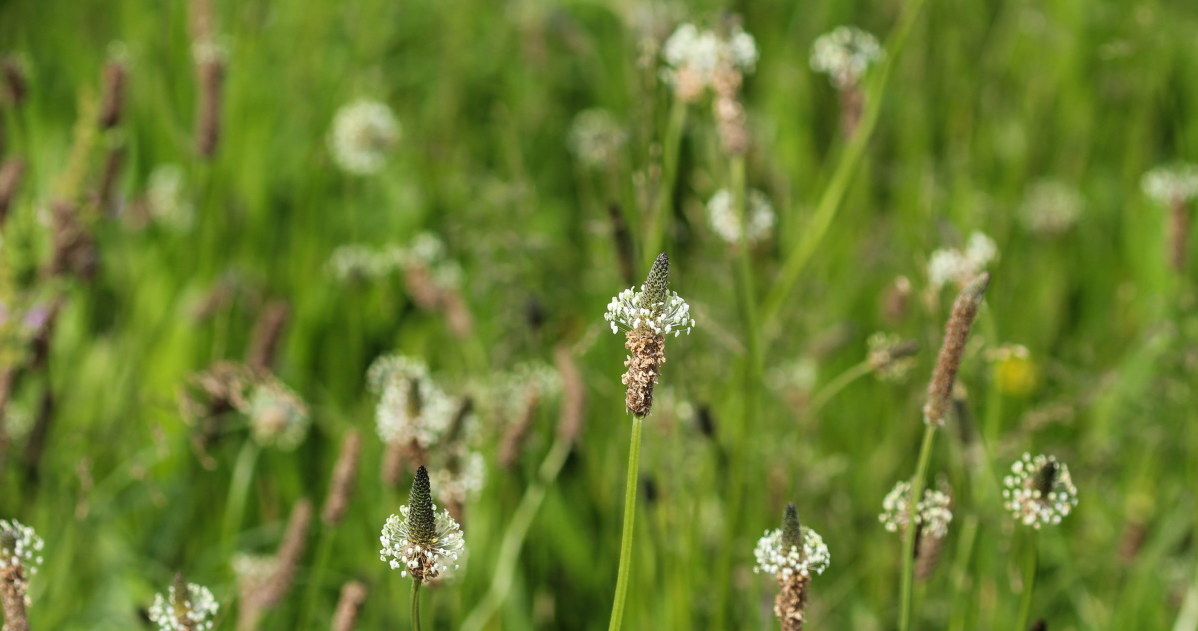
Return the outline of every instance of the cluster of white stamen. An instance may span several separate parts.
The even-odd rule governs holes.
[[[1048,237],[1061,235],[1069,230],[1078,220],[1085,204],[1085,199],[1077,189],[1066,183],[1054,180],[1042,180],[1033,185],[1029,190],[1020,210],[1020,217],[1023,223],[1031,232]]]
[[[1044,524],[1057,525],[1078,503],[1077,491],[1066,465],[1057,461],[1054,456],[1038,455],[1034,457],[1026,453],[1012,465],[1011,474],[1004,477],[1003,483],[1004,487],[1003,494],[1006,506],[1020,523],[1038,529]],[[1039,487],[1047,467],[1054,467],[1050,484],[1046,494]]]
[[[998,248],[994,241],[983,233],[975,231],[971,235],[965,249],[947,248],[936,250],[930,258],[928,265],[928,275],[930,284],[938,290],[950,281],[962,287],[983,272],[990,263],[998,258]]]
[[[627,133],[613,115],[605,109],[594,108],[579,112],[572,121],[567,140],[568,148],[582,164],[589,167],[601,167],[615,163],[627,139]]]
[[[662,55],[669,68],[662,75],[667,82],[677,84],[679,73],[691,73],[694,78],[706,86],[711,85],[716,70],[721,66],[728,66],[746,73],[753,71],[758,60],[758,51],[753,37],[738,26],[733,26],[727,36],[722,37],[712,30],[701,30],[693,24],[687,23],[679,26],[663,44]]]
[[[15,520],[0,520],[0,571],[16,567],[20,567],[23,573],[23,577],[26,581],[35,574],[43,562],[42,552],[44,548],[44,542],[31,527],[26,526]]]
[[[270,380],[256,386],[251,394],[246,406],[254,439],[264,446],[271,446],[284,450],[292,450],[302,442],[311,424],[308,409],[303,400],[293,391],[282,383],[275,380]]]
[[[810,56],[810,65],[814,71],[829,75],[830,80],[837,88],[844,89],[858,84],[870,65],[885,58],[885,53],[878,41],[872,34],[851,26],[840,26],[816,39],[813,44]]]
[[[372,364],[367,373],[369,386],[379,397],[376,412],[377,433],[385,443],[409,444],[413,442],[425,448],[436,442],[450,427],[455,413],[453,401],[430,378],[427,366],[420,360],[400,355],[382,356]]]
[[[610,325],[613,333],[618,333],[620,328],[630,330],[647,329],[658,335],[690,333],[696,323],[690,315],[690,306],[673,290],[666,292],[666,301],[657,305],[642,305],[643,290],[638,290],[634,287],[623,290],[609,303],[604,318]]]
[[[436,464],[430,474],[430,479],[436,498],[444,505],[454,504],[463,505],[475,497],[485,487],[486,477],[486,466],[484,457],[480,452],[467,450],[464,444],[460,442],[454,445],[448,445],[433,452],[432,459]],[[454,461],[451,467],[449,460]]]
[[[741,243],[742,223],[741,218],[735,207],[733,194],[726,189],[721,189],[708,201],[707,208],[709,221],[713,230],[727,243],[735,245]],[[775,223],[775,212],[768,198],[759,190],[750,190],[746,200],[746,215],[744,219],[745,239],[749,244],[755,244],[768,238]]]
[[[175,232],[186,232],[194,225],[195,215],[194,204],[188,196],[184,171],[180,165],[171,163],[157,166],[150,172],[146,187],[146,200],[150,214],[154,221]]]
[[[802,550],[797,546],[791,546],[785,550],[782,541],[783,533],[781,529],[767,530],[757,543],[755,551],[756,564],[753,572],[774,575],[781,579],[788,579],[796,575],[808,576],[812,573],[822,574],[830,562],[830,554],[821,536],[813,530],[805,526],[801,528],[802,538]]]
[[[458,559],[464,552],[464,540],[459,524],[452,518],[447,510],[437,513],[435,504],[433,510],[436,515],[434,536],[429,541],[420,541],[412,534],[409,505],[400,506],[399,514],[392,514],[385,523],[380,538],[381,548],[379,557],[393,569],[402,569],[401,575],[405,576],[422,565],[425,569],[424,580],[432,580],[459,567]]]
[[[399,140],[401,128],[390,107],[380,102],[369,100],[360,100],[341,107],[335,115],[328,139],[329,148],[336,163],[345,171],[353,174],[364,175],[378,172],[384,166],[387,154]]]
[[[1145,194],[1159,204],[1168,205],[1187,202],[1198,196],[1198,165],[1186,163],[1156,167],[1143,175],[1141,182],[1141,187]]]
[[[453,288],[460,285],[462,274],[460,264],[446,256],[444,243],[434,234],[425,232],[417,235],[407,245],[389,244],[377,248],[361,244],[349,244],[337,247],[330,256],[325,267],[331,275],[340,280],[361,279],[378,279],[393,273],[416,269],[424,270],[436,285],[442,288]]]
[[[219,604],[207,588],[196,584],[188,584],[186,599],[177,608],[175,587],[171,586],[166,595],[160,593],[156,594],[154,601],[148,612],[151,621],[158,626],[159,631],[206,631],[213,628],[213,621],[219,609]]]
[[[915,519],[922,536],[939,539],[945,536],[953,517],[951,510],[951,499],[948,494],[938,490],[925,489],[922,500],[915,507]],[[908,522],[909,501],[911,488],[909,482],[901,481],[883,499],[883,511],[878,517],[888,532],[899,532],[904,531]]]

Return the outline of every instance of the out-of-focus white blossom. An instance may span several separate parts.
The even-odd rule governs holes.
[[[1164,205],[1169,205],[1188,202],[1198,196],[1198,164],[1181,163],[1171,165],[1159,166],[1145,173],[1141,181],[1141,187],[1145,194],[1158,203]]]
[[[998,248],[994,241],[983,233],[975,231],[971,235],[965,249],[947,248],[936,250],[929,259],[928,274],[930,285],[938,289],[951,282],[959,287],[963,287],[984,271],[989,264],[998,258]]]
[[[730,28],[724,37],[712,30],[701,30],[693,24],[687,23],[679,26],[662,46],[662,56],[668,67],[663,72],[663,79],[677,88],[694,96],[705,88],[711,86],[717,71],[722,67],[749,74],[754,71],[759,56],[754,38],[737,25]]]
[[[372,391],[379,395],[376,411],[377,430],[381,439],[388,444],[398,443],[407,445],[414,442],[422,448],[427,448],[434,443],[450,428],[455,412],[453,402],[432,380],[424,363],[416,359],[400,355],[390,355],[377,359],[368,370],[368,382]]]
[[[572,154],[585,166],[594,168],[609,166],[616,162],[627,139],[627,134],[615,117],[605,109],[595,108],[581,111],[574,117],[568,133],[567,144]]]
[[[1031,187],[1020,209],[1019,214],[1022,223],[1032,232],[1042,236],[1058,236],[1068,231],[1077,222],[1085,203],[1084,197],[1073,187],[1063,182],[1052,180],[1042,180]]]
[[[829,75],[830,80],[836,88],[843,89],[858,84],[870,65],[885,58],[885,53],[878,41],[872,34],[852,26],[840,26],[816,39],[813,44],[810,56],[810,64],[813,70]]]
[[[380,172],[386,161],[386,157],[399,140],[401,131],[400,124],[388,106],[380,102],[371,100],[359,100],[343,106],[335,115],[328,140],[329,147],[335,161],[344,170],[352,174],[365,175]]]
[[[741,218],[736,210],[732,193],[726,189],[720,189],[707,203],[708,218],[712,229],[727,243],[737,245],[741,242],[742,226]],[[750,190],[746,196],[745,239],[750,245],[761,242],[768,238],[775,224],[776,219],[774,210],[765,194],[757,190]]]
[[[175,232],[185,232],[191,229],[195,220],[194,204],[187,196],[183,168],[177,164],[162,164],[152,170],[147,180],[146,198],[151,216],[154,221]]]
[[[282,383],[272,379],[262,382],[255,386],[246,404],[246,412],[250,419],[252,434],[255,440],[265,446],[271,446],[287,451],[294,449],[303,441],[310,424],[308,409],[303,400],[293,391]]]
[[[213,628],[214,620],[220,606],[207,588],[193,583],[186,586],[186,595],[177,594],[175,586],[171,586],[166,594],[156,594],[154,601],[148,612],[150,619],[160,631],[206,631]]]

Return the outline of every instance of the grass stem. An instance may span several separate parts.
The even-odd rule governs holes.
[[[1038,532],[1030,530],[1025,553],[1023,572],[1023,581],[1018,622],[1016,627],[1017,631],[1026,631],[1029,626],[1032,600],[1038,565]]]
[[[631,574],[631,557],[638,485],[640,445],[643,422],[643,417],[633,416],[632,423],[627,476],[625,497],[623,527],[618,575],[609,627],[609,631],[617,631],[621,628],[624,606]]]
[[[901,603],[899,623],[899,631],[910,631],[912,618],[916,527],[915,523],[916,507],[923,493],[926,475],[934,442],[936,428],[935,424],[926,424],[919,453],[916,471],[911,481],[907,505],[907,526],[904,531],[902,550]]]
[[[413,584],[411,592],[411,614],[413,631],[421,631],[420,617],[419,612],[419,591],[422,581],[413,576]]]

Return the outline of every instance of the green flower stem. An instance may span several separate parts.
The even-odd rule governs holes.
[[[420,617],[419,612],[419,591],[422,581],[413,577],[413,584],[411,592],[411,614],[413,631],[421,631]]]
[[[632,423],[625,497],[623,528],[618,575],[609,627],[609,631],[617,631],[621,628],[623,613],[631,572],[631,556],[638,484],[640,445],[643,422],[643,417],[633,416]]]
[[[861,121],[841,155],[829,182],[819,201],[814,214],[803,228],[803,235],[797,244],[792,247],[764,304],[762,322],[765,329],[772,332],[780,312],[807,264],[830,227],[839,209],[878,120],[887,81],[898,59],[912,27],[924,4],[924,0],[912,0],[907,6],[894,33],[886,45],[888,56],[866,91],[867,104]]]
[[[461,627],[461,631],[481,631],[486,623],[492,618],[505,601],[512,585],[519,553],[527,536],[528,531],[545,497],[548,488],[557,477],[571,450],[571,442],[559,436],[551,448],[540,468],[538,478],[527,488],[519,505],[509,522],[503,538],[489,589],[486,595],[470,613]]]
[[[253,480],[257,458],[260,452],[260,447],[257,442],[252,439],[246,439],[236,460],[233,472],[225,510],[225,518],[222,530],[222,540],[226,549],[226,558],[230,558],[236,546],[237,533],[241,525],[250,486]]]
[[[654,207],[649,215],[645,230],[645,240],[642,252],[646,265],[651,265],[655,257],[664,249],[661,247],[665,230],[668,223],[677,175],[681,139],[687,115],[687,104],[675,98],[671,107],[662,154],[662,177],[657,188]]]
[[[918,459],[917,469],[910,483],[911,488],[907,504],[907,526],[904,531],[902,551],[901,602],[899,625],[900,631],[910,631],[913,602],[912,596],[914,577],[915,537],[915,515],[918,502],[922,495],[935,435],[936,425],[926,424]]]
[[[871,364],[867,361],[863,361],[844,371],[818,391],[812,399],[810,410],[813,413],[817,412],[843,389],[857,380],[871,373],[873,369]]]
[[[1027,631],[1030,621],[1031,606],[1038,566],[1038,531],[1029,531],[1024,563],[1023,582],[1018,622],[1016,627],[1017,631]]]
[[[309,582],[306,594],[302,624],[299,628],[306,629],[312,628],[316,625],[311,624],[314,617],[320,591],[330,558],[334,537],[336,530],[332,526],[324,525],[317,547],[314,565],[309,575]]]

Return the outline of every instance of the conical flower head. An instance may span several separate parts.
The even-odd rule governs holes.
[[[651,318],[659,317],[662,313],[668,296],[669,288],[669,262],[668,255],[663,252],[658,255],[654,262],[642,288],[641,301],[641,307],[649,312]]]
[[[445,509],[438,513],[432,499],[428,473],[422,465],[418,470],[413,483],[408,505],[401,506],[398,513],[390,516],[382,529],[380,559],[388,564],[393,569],[401,569],[404,576],[411,574],[415,580],[422,582],[435,580],[448,571],[458,567],[457,561],[464,549],[464,539],[459,525]]]
[[[801,550],[802,542],[802,534],[797,509],[793,503],[789,503],[785,509],[782,524],[782,537],[781,541],[784,549],[797,548]]]
[[[434,540],[436,532],[436,518],[435,509],[432,499],[431,490],[428,473],[424,466],[419,466],[413,481],[409,497],[409,517],[410,523],[409,538],[416,543],[426,544]]]

